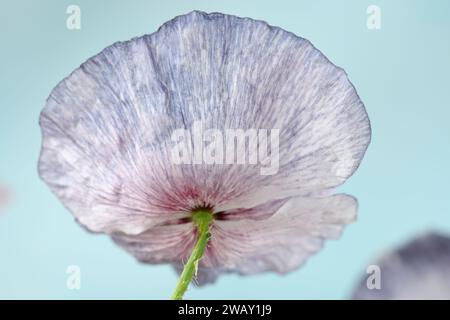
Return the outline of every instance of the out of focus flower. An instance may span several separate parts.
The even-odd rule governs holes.
[[[308,41],[264,22],[217,13],[192,12],[167,22],[155,33],[112,45],[85,62],[53,90],[40,117],[43,139],[39,170],[42,178],[82,225],[92,231],[106,233],[138,259],[147,263],[169,263],[177,265],[187,261],[199,237],[200,224],[205,220],[209,235],[199,269],[210,282],[221,271],[232,271],[247,274],[268,271],[283,273],[296,269],[310,256],[321,248],[325,239],[338,237],[343,227],[355,219],[357,203],[353,197],[343,194],[332,195],[333,189],[343,183],[357,168],[370,141],[370,125],[364,106],[343,70],[334,65]],[[207,129],[279,129],[279,169],[274,175],[260,175],[262,164],[177,164],[172,160],[173,132],[180,129],[190,130],[198,120]],[[200,210],[211,215],[195,221],[194,214]]]
[[[0,185],[0,210],[3,210],[3,209],[9,201],[10,199],[10,194],[9,190],[5,187]],[[1,212],[3,211],[0,211]]]
[[[416,238],[401,247],[390,252],[382,256],[373,264],[379,266],[380,285],[380,289],[368,289],[365,277],[360,283],[353,295],[354,299],[385,299],[389,300],[404,299],[412,300],[421,299],[450,299],[450,237],[442,234],[432,232]]]

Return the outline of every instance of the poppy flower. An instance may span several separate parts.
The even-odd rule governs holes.
[[[375,261],[374,265],[378,266],[379,270],[378,276],[379,286],[376,288],[369,289],[367,285],[367,276],[363,277],[354,292],[353,298],[360,300],[426,300],[430,299],[437,300],[450,300],[450,236],[436,232],[429,232],[415,237],[403,245],[387,252]]]
[[[344,71],[333,64],[307,40],[264,22],[217,13],[205,13],[196,11],[175,18],[161,26],[157,32],[112,45],[86,61],[53,89],[40,116],[43,140],[39,164],[40,176],[83,226],[94,232],[106,233],[136,258],[146,263],[186,264],[179,284],[185,288],[197,270],[210,282],[221,272],[255,273],[269,271],[284,273],[294,270],[321,248],[325,239],[338,237],[343,227],[355,219],[357,202],[352,196],[332,193],[357,169],[369,143],[371,134],[369,122],[364,106]],[[251,130],[278,130],[276,145],[269,156],[256,163],[174,163],[173,158],[173,133],[179,129],[191,130],[198,121],[205,128],[221,132],[228,129]],[[272,174],[260,174],[272,155],[280,161]]]

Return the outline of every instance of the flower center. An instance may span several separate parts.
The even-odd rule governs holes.
[[[199,209],[195,209],[192,213],[192,220],[193,222],[199,230],[200,232],[201,230],[200,229],[205,227],[209,227],[209,225],[214,218],[211,210],[206,208],[201,208]]]

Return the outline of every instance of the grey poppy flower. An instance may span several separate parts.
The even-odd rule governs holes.
[[[199,267],[200,272],[211,272],[214,276],[223,271],[247,274],[266,271],[285,273],[295,269],[321,248],[325,239],[338,237],[343,227],[355,219],[357,203],[353,197],[343,194],[332,195],[333,189],[343,183],[357,168],[370,141],[370,126],[364,106],[343,70],[335,66],[307,40],[261,21],[216,13],[208,14],[196,11],[176,18],[166,23],[155,33],[112,45],[85,62],[52,91],[40,118],[43,140],[39,166],[40,176],[82,225],[91,231],[109,234],[122,247],[142,262],[179,264],[187,261],[198,237],[191,213],[201,207],[212,211],[213,219],[209,228],[210,238]],[[189,129],[199,119],[208,128],[224,129],[279,128],[279,171],[272,175],[260,175],[261,165],[176,164],[171,161],[172,133],[179,128]]]
[[[405,245],[382,256],[375,264],[379,266],[380,272],[380,289],[368,289],[365,278],[361,280],[353,295],[354,299],[372,299],[401,300],[406,299],[410,300],[423,299],[450,299],[450,239],[447,235],[431,232],[414,239],[410,241]]]

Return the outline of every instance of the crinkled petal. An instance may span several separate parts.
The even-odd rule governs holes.
[[[201,119],[207,128],[227,129],[232,128],[250,129],[257,128],[280,129],[279,168],[275,175],[261,176],[261,166],[206,167],[206,175],[198,168],[195,178],[205,182],[209,179],[227,181],[221,190],[223,195],[232,195],[217,204],[221,210],[253,207],[270,199],[284,198],[318,192],[342,184],[359,165],[370,139],[370,125],[363,105],[344,71],[334,65],[318,50],[307,41],[281,29],[269,26],[264,22],[224,15],[194,12],[167,23],[150,39],[161,80],[166,87],[180,127],[189,127],[197,120]]]
[[[113,234],[112,237],[114,241],[128,252],[137,258],[139,261],[147,263],[170,263],[175,261],[184,262],[188,259],[196,240],[196,232],[191,223],[176,224],[154,227],[144,233],[137,235],[129,235],[121,233]]]
[[[43,143],[39,166],[40,175],[83,225],[98,232],[138,234],[178,218],[197,206],[209,206],[223,212],[255,207],[268,201],[323,192],[344,182],[359,165],[370,139],[370,126],[364,107],[344,71],[333,64],[306,40],[281,29],[269,26],[264,22],[227,15],[192,12],[164,24],[156,33],[112,45],[87,61],[59,84],[51,93],[40,119],[43,135]],[[261,175],[263,164],[247,165],[175,165],[170,157],[173,146],[171,135],[177,128],[191,129],[194,122],[200,120],[207,128],[224,129],[280,129],[279,168],[273,175]]]
[[[355,219],[357,207],[357,201],[351,196],[340,194],[325,198],[295,198],[290,200],[274,214],[270,218],[258,221],[252,220],[215,221],[211,231],[212,236],[206,254],[202,261],[203,267],[219,267],[245,274],[249,274],[267,271],[274,271],[280,273],[284,273],[294,270],[300,266],[312,255],[322,248],[324,240],[338,238],[344,226]]]
[[[311,256],[321,249],[325,240],[338,238],[344,226],[354,221],[356,215],[357,203],[353,197],[344,194],[340,194],[325,198],[299,198],[291,199],[268,218],[260,220],[246,219],[214,220],[210,230],[211,237],[199,266],[196,283],[200,285],[214,282],[220,274],[232,272],[243,274],[251,274],[269,271],[284,273],[295,270],[300,266]],[[162,226],[148,231],[141,235],[113,235],[115,241],[142,262],[157,263],[173,262],[176,271],[181,272],[183,264],[188,260],[196,241],[196,230],[191,223],[174,225]],[[272,206],[268,204],[266,209]]]
[[[140,261],[150,263],[168,263],[173,262],[180,264],[187,261],[192,251],[197,239],[197,231],[189,217],[180,217],[163,223],[139,234],[129,234],[121,232],[112,234],[114,241],[136,257]],[[222,212],[215,215],[215,222],[211,230],[212,233],[216,233],[215,227],[224,223],[227,224],[236,221],[242,221],[247,224],[270,217],[282,207],[287,201],[278,201],[268,202],[253,209],[246,209],[241,212]],[[206,255],[208,254],[208,250],[206,250]]]

